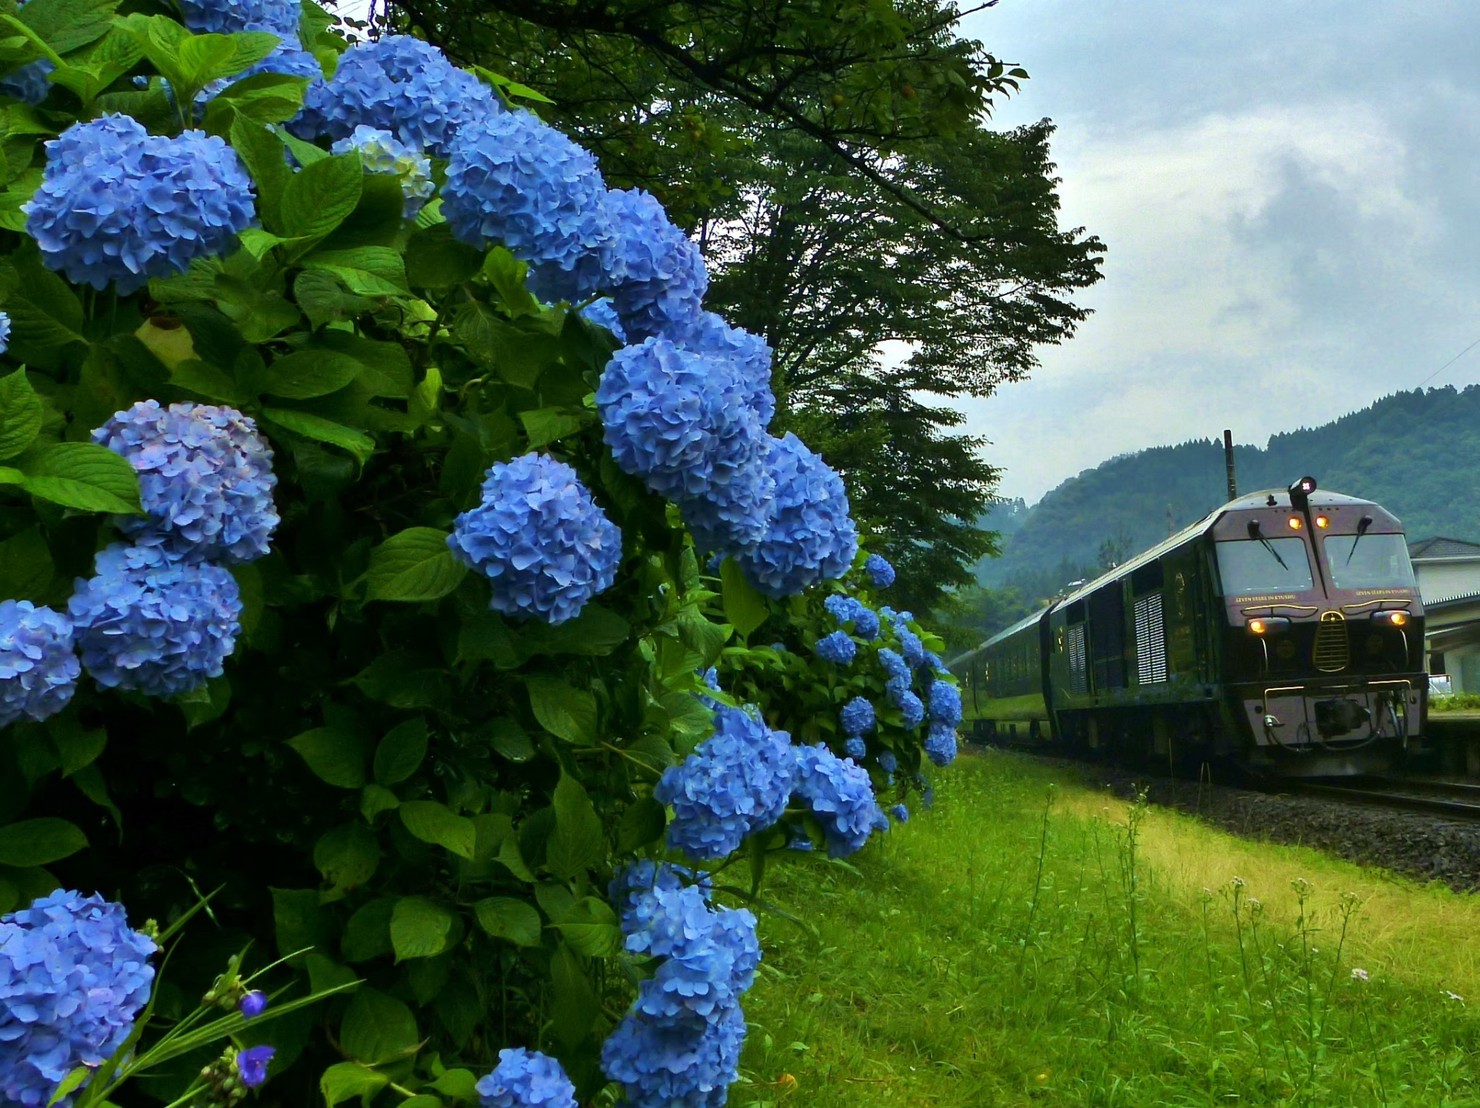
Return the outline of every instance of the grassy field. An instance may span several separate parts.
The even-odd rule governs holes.
[[[1480,1023],[1471,1004],[1480,1001],[1480,899],[1421,887],[1309,851],[1243,842],[1178,815],[1127,803],[1062,781],[1062,773],[1013,755],[993,753],[964,757],[937,778],[937,801],[846,866],[810,856],[771,868],[765,891],[778,911],[759,912],[766,959],[745,1007],[752,1027],[733,1105],[826,1108],[892,1106],[1289,1104],[1294,1105],[1480,1105]]]

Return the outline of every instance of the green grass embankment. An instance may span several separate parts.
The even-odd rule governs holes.
[[[1309,851],[1243,842],[1177,814],[1132,805],[1062,781],[1063,773],[1005,753],[964,757],[938,777],[937,801],[845,867],[816,857],[771,867],[765,895],[807,926],[760,911],[766,959],[745,1007],[752,1026],[733,1105],[829,1108],[888,1106],[1305,1104],[1478,1105],[1480,1084],[1470,1062],[1480,1047],[1480,1024],[1471,1005],[1480,999],[1480,900],[1399,880]]]

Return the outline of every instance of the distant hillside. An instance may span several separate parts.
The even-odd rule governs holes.
[[[1323,426],[1272,436],[1266,448],[1237,445],[1234,452],[1239,492],[1285,487],[1302,474],[1312,474],[1323,488],[1375,500],[1401,518],[1410,539],[1437,535],[1480,540],[1480,385],[1457,390],[1452,387],[1398,393]],[[1006,523],[1002,556],[980,567],[980,582],[991,587],[1014,585],[1027,597],[1046,595],[1068,580],[1109,561],[1120,561],[1206,514],[1226,500],[1226,475],[1221,441],[1203,439],[1119,456],[1062,483],[1030,509],[1007,512]]]

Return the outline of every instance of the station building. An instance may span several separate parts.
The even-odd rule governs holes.
[[[1437,536],[1408,544],[1424,608],[1426,648],[1433,691],[1480,693],[1480,543]]]

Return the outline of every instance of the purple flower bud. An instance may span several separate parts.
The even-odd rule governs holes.
[[[267,1066],[275,1052],[275,1047],[263,1045],[249,1048],[239,1052],[236,1060],[238,1072],[242,1083],[249,1088],[255,1088],[264,1083],[267,1077]]]
[[[251,1019],[261,1014],[268,1007],[268,1000],[265,994],[259,990],[251,990],[242,997],[238,1006],[244,1017]]]

